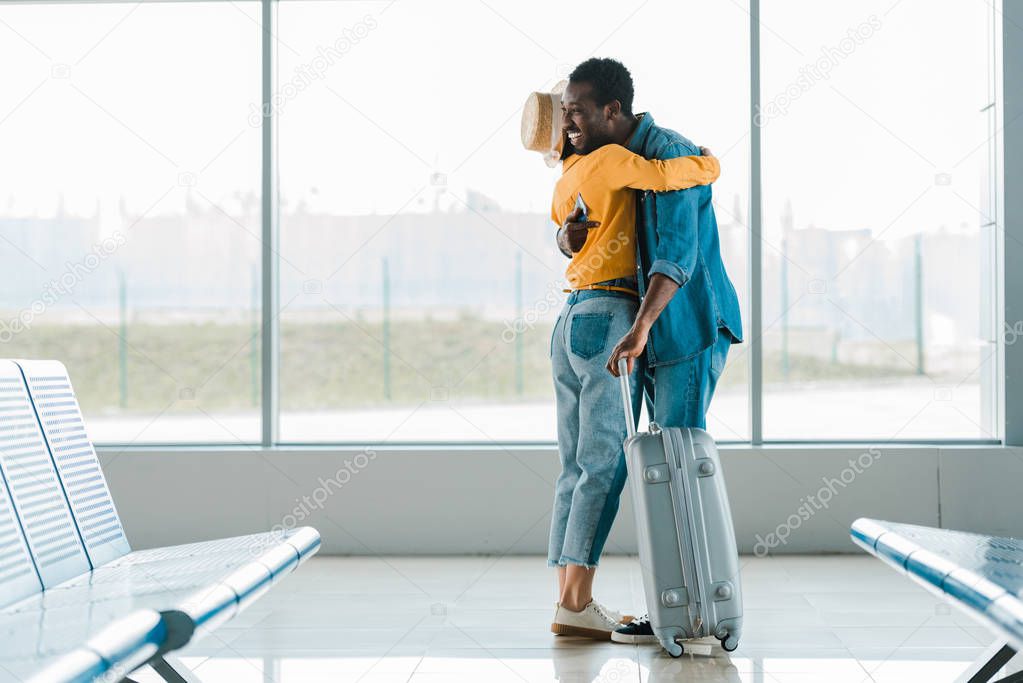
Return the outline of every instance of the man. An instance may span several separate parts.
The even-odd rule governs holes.
[[[608,284],[613,290],[627,290],[634,284],[638,293],[638,307],[618,306],[636,313],[607,358],[606,390],[596,393],[600,405],[577,405],[577,416],[598,416],[610,430],[625,434],[624,419],[608,411],[603,398],[618,390],[614,385],[619,358],[627,358],[629,372],[645,392],[634,391],[633,412],[638,417],[643,392],[653,420],[664,426],[705,428],[706,412],[731,344],[743,341],[738,300],[722,262],[710,185],[672,192],[642,192],[638,198],[634,241],[621,247],[635,255],[635,274]],[[648,159],[666,159],[699,154],[699,147],[674,131],[658,127],[650,114],[632,114],[633,86],[630,73],[618,60],[593,58],[581,63],[572,73],[562,98],[563,123],[571,153],[586,155],[607,144],[619,144]],[[596,561],[559,567],[560,600],[551,630],[627,642],[646,642],[654,638],[648,620],[642,619],[619,627],[612,621],[619,615],[593,601],[592,590]],[[601,469],[608,502],[598,524],[600,547],[615,515],[626,474],[623,451],[619,447],[615,466]],[[568,256],[582,252],[594,223],[580,210],[572,213],[558,231],[558,247]],[[592,320],[566,331],[555,328],[555,345],[560,334],[578,347],[591,350],[605,343],[595,337],[615,331]],[[571,458],[562,450],[563,471],[555,494],[555,519],[566,493],[564,484],[573,482]],[[564,534],[552,523],[550,558],[555,556]],[[563,427],[559,395],[559,431]],[[621,316],[615,316],[613,327],[620,325]],[[580,486],[577,472],[574,485]]]

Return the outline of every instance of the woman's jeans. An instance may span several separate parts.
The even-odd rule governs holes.
[[[556,483],[548,559],[549,566],[579,565],[590,567],[596,566],[619,506],[619,498],[626,479],[623,443],[627,431],[618,380],[607,372],[605,365],[613,347],[632,325],[638,309],[638,297],[625,293],[597,290],[571,292],[555,326],[550,347],[557,408],[559,449],[562,471]]]
[[[562,470],[556,483],[548,555],[548,566],[578,565],[596,567],[617,512],[627,475],[623,447],[626,425],[618,380],[605,369],[611,350],[632,325],[638,309],[638,298],[626,293],[598,290],[585,290],[571,293],[556,323],[551,342],[551,356],[557,406],[559,452]],[[648,391],[648,410],[652,404],[654,419],[663,426],[704,427],[705,413],[727,356],[730,340],[727,333],[721,333],[716,344],[690,360],[646,370],[642,362],[636,363],[630,380],[634,416],[638,417],[643,391],[637,391],[637,378],[643,378],[642,384]]]

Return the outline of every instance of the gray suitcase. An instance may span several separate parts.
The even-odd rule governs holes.
[[[619,369],[628,430],[625,451],[637,526],[637,539],[647,606],[653,630],[663,648],[674,658],[683,654],[683,645],[676,640],[715,636],[726,651],[736,650],[742,629],[742,607],[740,573],[735,534],[721,466],[714,440],[704,429],[660,428],[651,421],[649,432],[637,434],[632,413],[627,369],[622,358]]]

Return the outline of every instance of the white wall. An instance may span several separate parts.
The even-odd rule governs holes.
[[[308,524],[320,529],[326,554],[528,554],[545,552],[553,483],[559,469],[553,448],[381,450],[363,462],[360,450],[302,448],[278,450],[101,450],[101,459],[126,529],[135,549],[266,530],[278,524]],[[869,446],[845,447],[722,447],[722,453],[740,550],[749,552],[772,532],[790,532],[787,541],[772,552],[858,552],[847,536],[850,522],[860,516],[1023,537],[1023,500],[1018,487],[1023,478],[1023,448],[987,447],[886,447],[862,458],[869,466],[850,466]],[[631,500],[626,496],[606,549],[610,553],[635,553]],[[799,507],[825,486],[824,479],[842,479],[844,469],[848,484],[832,483],[829,505],[799,519]],[[355,474],[336,476],[347,460]]]

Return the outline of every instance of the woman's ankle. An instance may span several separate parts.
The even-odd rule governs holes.
[[[573,598],[570,596],[564,596],[559,604],[563,607],[573,612],[582,612],[589,603],[592,602],[592,596],[585,599]]]

